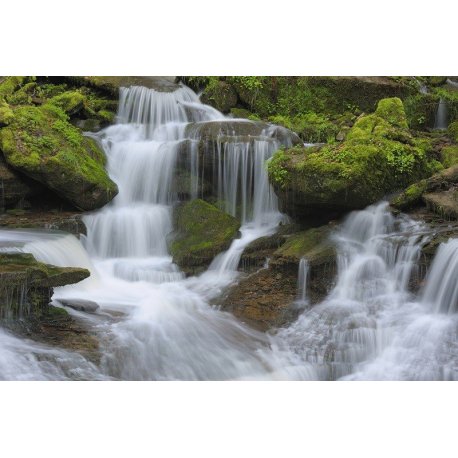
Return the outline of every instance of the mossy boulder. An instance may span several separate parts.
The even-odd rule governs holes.
[[[231,85],[226,82],[222,81],[216,81],[215,84],[209,85],[204,91],[201,96],[201,100],[203,103],[211,105],[223,113],[227,113],[233,108],[237,105],[238,98],[235,89]]]
[[[82,110],[84,106],[86,99],[84,95],[80,92],[76,91],[68,91],[61,94],[51,98],[48,103],[56,106],[70,116],[74,115]]]
[[[455,122],[450,123],[448,127],[448,133],[450,137],[454,142],[458,143],[458,121],[453,121]]]
[[[95,141],[82,135],[80,131],[69,123],[67,115],[59,108],[49,103],[40,107],[30,106],[19,106],[14,109],[14,117],[7,126],[0,130],[0,147],[8,164],[18,171],[41,183],[82,210],[92,210],[101,207],[111,200],[118,192],[116,184],[110,179],[104,167],[105,157]]]
[[[458,163],[458,145],[448,145],[450,146],[446,146],[441,149],[441,161],[443,165],[447,168],[452,166]]]
[[[228,249],[233,239],[237,237],[240,225],[238,220],[214,206],[199,199],[178,205],[174,211],[174,221],[175,233],[170,246],[170,252],[175,263],[179,265],[181,269],[187,273],[196,273],[204,270],[211,262],[216,255]]]
[[[444,218],[453,219],[458,219],[458,164],[443,170],[429,178],[425,179],[413,184],[401,193],[393,198],[390,203],[395,208],[404,211],[423,205],[425,205],[433,212]]]
[[[276,153],[268,165],[270,179],[279,196],[283,210],[295,217],[320,219],[324,221],[340,216],[351,210],[360,209],[379,200],[386,195],[431,175],[442,167],[432,154],[432,147],[429,138],[414,138],[408,128],[402,101],[398,98],[380,100],[375,114],[360,116],[348,133],[345,140],[339,144],[328,144],[320,148],[307,148],[297,147]]]
[[[27,315],[31,313],[40,314],[47,308],[52,292],[52,288],[80,282],[89,276],[90,272],[86,269],[69,267],[57,267],[39,262],[31,254],[21,253],[0,253],[0,307],[2,318],[9,318]]]

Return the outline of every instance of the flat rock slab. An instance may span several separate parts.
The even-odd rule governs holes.
[[[63,305],[71,308],[78,311],[89,313],[95,313],[99,309],[99,305],[95,302],[87,300],[79,299],[57,299]]]

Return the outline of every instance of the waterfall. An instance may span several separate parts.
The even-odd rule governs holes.
[[[305,258],[301,258],[299,264],[298,272],[297,295],[297,300],[298,304],[304,305],[308,303],[307,298],[307,284],[309,272],[309,266],[308,262]]]
[[[106,154],[108,172],[119,188],[119,194],[106,207],[83,216],[88,234],[80,239],[60,231],[0,230],[0,251],[28,251],[41,261],[61,266],[87,267],[92,275],[82,282],[56,289],[52,300],[75,299],[95,301],[100,307],[96,313],[84,317],[100,341],[100,363],[94,364],[76,352],[21,339],[0,329],[0,379],[211,380],[237,379],[362,380],[458,380],[458,327],[456,274],[457,242],[452,240],[441,246],[427,276],[425,289],[419,297],[410,290],[412,279],[416,277],[421,250],[432,230],[404,215],[392,216],[386,201],[352,213],[333,231],[330,241],[336,245],[338,269],[334,287],[320,303],[305,309],[291,325],[266,334],[250,328],[232,315],[213,307],[213,301],[237,276],[238,260],[249,242],[273,233],[286,217],[279,212],[277,199],[268,181],[265,165],[278,147],[292,145],[292,138],[285,129],[251,121],[226,118],[213,108],[203,105],[192,91],[185,87],[166,93],[139,87],[121,89],[117,123],[95,134]],[[167,251],[167,239],[173,228],[172,211],[177,201],[204,196],[208,187],[220,207],[241,220],[240,237],[214,259],[206,273],[186,279]],[[303,258],[299,263],[297,303],[306,304],[308,264]],[[175,186],[182,173],[190,179]]]
[[[458,239],[451,239],[446,243],[441,244],[437,252],[429,273],[427,279],[423,299],[425,303],[430,305],[436,313],[444,313],[449,314],[456,313],[458,310]]]
[[[301,361],[312,364],[320,379],[329,380],[341,379],[390,380],[434,380],[458,378],[458,349],[451,342],[456,341],[457,323],[454,316],[449,319],[430,313],[430,309],[415,299],[408,289],[408,283],[417,265],[421,247],[428,239],[425,227],[403,216],[392,217],[385,202],[351,214],[343,225],[334,235],[338,250],[338,277],[335,287],[324,301],[303,312],[297,321],[272,337],[272,343],[279,353],[292,359],[291,352]],[[446,261],[439,250],[437,262],[445,266]],[[431,274],[440,271],[433,265]],[[451,278],[456,274],[452,266]],[[448,246],[443,252],[450,251]]]
[[[442,130],[447,129],[448,123],[448,109],[446,100],[445,100],[441,98],[439,102],[436,114],[434,128],[440,130]]]

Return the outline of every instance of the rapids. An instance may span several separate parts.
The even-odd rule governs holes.
[[[305,259],[300,264],[297,301],[304,309],[298,319],[287,327],[268,333],[254,330],[212,305],[214,298],[238,278],[237,268],[244,248],[253,240],[274,233],[279,224],[288,219],[279,212],[277,198],[268,182],[265,163],[281,145],[291,146],[291,138],[274,126],[264,128],[258,135],[249,137],[230,132],[232,119],[201,103],[194,92],[184,86],[174,92],[159,92],[141,87],[122,88],[117,123],[94,135],[106,152],[108,172],[119,188],[119,195],[103,209],[83,216],[88,235],[80,238],[58,231],[0,230],[0,250],[30,252],[39,260],[60,266],[77,266],[89,269],[92,276],[78,284],[55,289],[53,304],[60,306],[59,299],[86,299],[99,303],[99,311],[83,318],[100,340],[100,363],[90,362],[78,353],[26,340],[0,329],[0,379],[183,380],[272,379],[325,380],[348,379],[458,379],[456,267],[458,263],[458,247],[452,240],[440,248],[426,280],[426,287],[416,296],[409,291],[409,282],[416,269],[422,246],[430,237],[427,228],[405,216],[393,217],[384,202],[351,215],[332,235],[338,249],[338,274],[334,288],[322,303],[309,307],[306,294],[308,265]],[[199,151],[200,133],[210,123],[221,123],[221,131],[213,148],[212,174],[216,183],[216,193],[225,210],[242,221],[241,235],[228,250],[215,258],[207,271],[199,276],[186,278],[168,253],[167,242],[172,229],[172,209],[180,198],[174,183],[175,173],[184,156],[191,178],[186,194],[192,198],[199,197],[204,167]]]

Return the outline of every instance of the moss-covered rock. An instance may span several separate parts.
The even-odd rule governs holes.
[[[235,89],[231,85],[224,81],[216,81],[215,84],[207,86],[201,96],[201,101],[206,104],[210,104],[211,105],[223,113],[227,113],[233,108],[237,105],[238,98]]]
[[[398,195],[393,198],[390,203],[394,208],[404,211],[414,208],[422,203],[422,197],[427,188],[427,180],[422,180],[418,182],[411,185],[405,190]]]
[[[455,122],[450,123],[448,127],[448,133],[450,137],[454,142],[458,143],[458,121],[453,121]]]
[[[360,117],[348,133],[344,142],[337,144],[328,144],[321,148],[295,148],[277,153],[269,164],[269,176],[280,198],[283,210],[290,214],[302,218],[317,218],[321,215],[325,219],[337,217],[348,211],[362,208],[380,199],[387,194],[431,175],[443,166],[433,158],[431,143],[428,139],[414,138],[409,131],[401,100],[397,98],[381,100],[374,114]]]
[[[68,91],[61,94],[51,98],[48,103],[56,106],[70,116],[74,115],[82,110],[84,106],[86,99],[84,95],[80,92],[76,91]]]
[[[174,213],[174,222],[175,232],[173,240],[170,245],[170,252],[175,263],[187,273],[194,273],[204,270],[211,262],[216,255],[228,249],[233,239],[237,237],[240,226],[240,222],[232,216],[225,213],[214,206],[200,199],[198,199],[176,206]]]
[[[91,210],[101,207],[111,200],[117,193],[117,186],[109,177],[104,167],[104,154],[92,139],[82,136],[81,132],[69,123],[67,115],[59,108],[52,104],[46,104],[41,107],[27,106],[19,106],[14,109],[14,118],[10,121],[8,126],[0,130],[0,147],[9,165],[20,172],[40,182],[82,210]]]
[[[87,269],[75,268],[65,268],[53,266],[39,262],[31,254],[19,253],[0,253],[0,310],[3,318],[9,318],[27,315],[31,313],[40,315],[47,308],[52,292],[51,288],[79,282],[91,275]]]
[[[441,149],[441,161],[443,165],[447,168],[452,166],[458,163],[458,145],[448,145],[450,146],[446,146]]]

